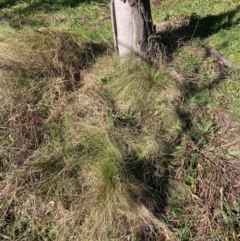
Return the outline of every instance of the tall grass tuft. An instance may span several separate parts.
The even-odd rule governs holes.
[[[5,238],[16,240],[108,240],[140,238],[150,236],[156,238],[163,235],[170,240],[176,239],[169,227],[157,217],[160,206],[158,196],[162,193],[157,189],[152,192],[155,180],[165,179],[164,172],[163,155],[165,147],[159,132],[147,131],[156,116],[151,114],[139,105],[140,95],[136,101],[132,97],[130,103],[126,97],[136,93],[137,79],[142,76],[140,92],[147,100],[156,95],[166,78],[145,64],[130,67],[126,74],[122,67],[121,74],[127,78],[130,72],[129,90],[116,86],[117,94],[113,90],[119,76],[109,85],[103,85],[87,71],[92,59],[89,50],[76,41],[73,37],[61,32],[49,31],[45,29],[36,31],[26,28],[16,32],[6,27],[1,33],[6,47],[0,52],[1,86],[1,97],[4,101],[1,107],[1,139],[3,144],[1,148],[2,160],[1,171],[8,174],[1,176],[0,190],[1,210],[0,229]],[[142,120],[136,111],[148,113],[149,119]],[[132,104],[134,113],[125,114]],[[153,180],[148,173],[155,173]],[[139,125],[139,130],[134,128]]]
[[[38,81],[43,78],[61,78],[68,90],[73,90],[79,85],[81,78],[81,70],[84,70],[87,64],[92,59],[91,50],[86,47],[80,45],[74,38],[74,37],[65,32],[42,29],[34,30],[27,27],[15,33],[8,27],[7,27],[1,31],[2,38],[4,38],[4,42],[5,48],[1,53],[1,59],[0,66],[2,70],[8,71],[8,77],[11,72],[14,76],[18,76],[18,83],[21,85],[27,84],[26,79],[30,79],[33,81]]]

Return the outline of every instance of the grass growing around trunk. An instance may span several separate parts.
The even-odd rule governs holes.
[[[214,47],[234,61],[240,61],[237,51],[239,47],[238,8],[233,0],[226,6],[225,2],[197,5],[187,1],[177,4],[172,1],[156,1],[152,7],[155,22],[165,22],[159,31],[166,47],[167,61],[157,69],[131,55],[126,63],[120,63],[113,51],[110,22],[110,15],[107,1],[59,1],[55,2],[47,1],[0,1],[1,12],[0,39],[0,240],[81,240],[85,241],[104,240],[129,240],[133,241],[154,240],[238,240],[240,235],[239,218],[240,209],[239,174],[240,169],[239,150],[239,71],[229,69],[212,59],[204,58],[202,45]]]

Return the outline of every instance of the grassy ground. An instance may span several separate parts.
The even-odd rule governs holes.
[[[118,57],[114,52],[110,22],[109,1],[44,0],[34,1],[16,1],[0,0],[0,178],[0,240],[78,240],[89,241],[116,240],[146,241],[179,240],[183,241],[222,240],[240,240],[240,192],[239,185],[240,157],[239,71],[227,68],[213,59],[204,57],[203,46],[214,47],[232,61],[240,62],[240,48],[239,5],[237,0],[225,1],[151,1],[153,16],[166,51],[166,60],[156,69],[134,58],[123,64],[119,62]]]

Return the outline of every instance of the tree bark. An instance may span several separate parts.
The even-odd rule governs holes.
[[[114,41],[116,49],[121,57],[133,52],[136,53],[145,59],[149,59],[149,53],[152,46],[151,42],[156,35],[153,24],[152,20],[150,4],[150,0],[111,0],[111,13]]]

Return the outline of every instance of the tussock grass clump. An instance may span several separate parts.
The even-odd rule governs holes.
[[[73,156],[77,157],[80,155],[81,162],[83,191],[82,195],[82,209],[88,213],[86,220],[82,221],[82,227],[85,239],[99,240],[111,237],[116,238],[120,236],[141,235],[148,230],[153,236],[157,235],[154,230],[159,228],[164,232],[170,236],[172,235],[166,226],[156,218],[147,221],[150,216],[154,218],[153,209],[158,206],[155,200],[154,195],[150,195],[150,189],[151,181],[142,182],[141,176],[151,170],[150,166],[154,166],[151,162],[156,162],[158,158],[161,159],[162,149],[158,146],[161,142],[151,135],[139,137],[130,129],[123,125],[118,125],[114,103],[111,99],[106,91],[97,83],[87,78],[89,82],[84,85],[81,90],[75,93],[76,97],[70,108],[68,108],[68,119],[71,115],[71,120],[66,121],[73,124],[66,129],[66,136],[69,136],[68,145],[75,146],[70,148]],[[108,122],[111,117],[114,122]],[[136,168],[135,163],[139,168],[139,173]],[[146,211],[141,213],[142,208]],[[94,107],[90,104],[94,102]],[[128,230],[130,226],[132,230]]]
[[[156,216],[161,208],[160,200],[163,193],[160,189],[160,184],[155,185],[154,181],[166,180],[162,155],[164,148],[161,138],[146,130],[154,123],[145,116],[145,132],[141,124],[141,113],[137,116],[130,111],[127,117],[127,112],[131,105],[135,111],[147,113],[147,105],[142,106],[138,103],[141,99],[140,95],[136,95],[137,80],[142,74],[144,78],[141,82],[140,94],[150,101],[153,92],[153,84],[161,86],[160,72],[155,72],[145,64],[130,67],[127,72],[123,68],[120,73],[127,78],[125,84],[130,80],[129,90],[115,87],[118,93],[114,94],[114,86],[100,84],[86,71],[92,60],[91,47],[99,48],[93,44],[88,46],[78,43],[72,35],[62,31],[43,29],[34,30],[28,27],[15,31],[7,26],[1,30],[1,44],[5,46],[0,52],[1,88],[1,97],[4,101],[1,107],[1,139],[4,143],[1,147],[1,167],[0,198],[1,207],[0,232],[3,238],[15,240],[93,240],[142,239],[164,237],[169,240],[176,239],[168,227]],[[128,96],[137,96],[137,101],[132,98],[128,103]],[[135,130],[135,126],[140,126],[140,131]],[[153,116],[149,111],[148,116]]]
[[[137,170],[133,171],[135,164],[131,166],[125,158],[118,146],[110,139],[107,130],[80,122],[76,129],[68,131],[71,126],[65,126],[66,131],[65,136],[62,140],[58,140],[56,136],[41,149],[29,158],[23,170],[17,175],[17,179],[13,178],[4,180],[5,187],[1,193],[2,198],[12,197],[4,205],[3,209],[6,213],[10,213],[14,218],[8,222],[4,221],[2,228],[9,235],[16,238],[23,237],[25,232],[33,238],[49,236],[48,229],[55,240],[64,240],[72,237],[85,240],[106,240],[121,237],[125,238],[144,235],[145,232],[156,238],[160,233],[166,235],[170,240],[174,240],[174,238],[166,225],[153,214],[154,200],[146,183],[142,182]],[[19,210],[24,207],[22,215],[27,224],[26,226],[20,221],[21,217],[17,216]],[[17,233],[19,224],[22,231],[20,237]],[[41,219],[41,213],[47,214],[47,218]],[[148,171],[142,166],[142,172]],[[17,189],[13,188],[17,181]],[[34,204],[34,214],[32,210]]]
[[[38,81],[39,79],[52,77],[61,78],[64,82],[68,90],[73,90],[78,86],[81,79],[81,73],[86,67],[92,56],[90,50],[85,47],[80,45],[72,36],[67,33],[59,31],[54,31],[46,29],[42,29],[34,30],[27,27],[15,33],[9,29],[5,29],[1,34],[4,39],[5,48],[1,53],[0,68],[11,73],[23,80],[19,84],[23,84],[26,78]]]
[[[132,57],[128,59],[124,64],[120,64],[116,70],[108,87],[116,101],[117,106],[124,112],[129,110],[142,111],[146,109],[148,105],[148,101],[153,99],[156,95],[157,91],[159,94],[159,90],[170,83],[167,75],[163,71],[159,71],[155,70],[143,62],[141,63],[139,59]]]
[[[107,241],[126,240],[130,241],[191,240],[239,240],[240,195],[238,190],[239,162],[239,100],[238,73],[228,69],[211,59],[205,59],[202,55],[202,37],[208,42],[209,34],[213,34],[209,42],[214,43],[217,31],[226,25],[228,34],[237,38],[237,29],[234,24],[232,33],[230,24],[237,20],[238,10],[217,16],[206,16],[205,7],[203,20],[194,14],[181,20],[177,19],[167,25],[174,28],[160,35],[168,41],[169,64],[163,63],[159,69],[154,68],[138,58],[131,56],[122,63],[106,51],[113,44],[107,43],[110,36],[108,2],[98,3],[94,1],[86,1],[82,4],[71,2],[77,9],[69,8],[56,12],[62,5],[51,3],[42,5],[39,1],[35,3],[22,3],[4,10],[1,17],[8,16],[11,26],[18,26],[18,31],[3,23],[0,32],[0,235],[0,239],[11,240],[60,240]],[[172,16],[181,16],[181,11],[172,14],[160,11],[170,23]],[[195,5],[186,1],[173,7],[178,10],[182,7]],[[223,43],[226,39],[218,37],[218,46],[231,46]],[[45,28],[32,28],[28,25],[39,26],[45,20]],[[217,26],[212,19],[218,19],[221,24]],[[213,24],[205,31],[208,22]],[[27,14],[19,17],[16,12]],[[33,9],[35,14],[27,15]],[[49,16],[47,11],[52,11],[53,15]],[[63,18],[55,19],[62,14]]]
[[[35,31],[29,28],[16,32],[8,26],[4,26],[0,31],[0,35],[2,39],[0,54],[1,86],[0,97],[3,101],[1,105],[1,115],[0,119],[2,128],[3,154],[6,166],[10,155],[11,163],[19,164],[24,162],[24,159],[39,147],[43,141],[44,137],[43,131],[44,121],[51,113],[54,109],[53,107],[56,102],[66,90],[72,90],[79,86],[80,80],[80,73],[86,66],[88,59],[87,50],[82,47],[70,36],[64,33],[59,32]]]
[[[154,180],[165,179],[165,170],[161,167],[163,143],[150,133],[139,136],[131,126],[126,126],[131,122],[128,118],[124,125],[122,116],[118,112],[114,101],[105,85],[101,85],[90,75],[83,73],[82,87],[73,92],[68,92],[64,86],[63,79],[52,76],[36,81],[36,86],[29,85],[30,79],[19,91],[26,91],[30,113],[40,117],[42,121],[41,131],[37,136],[42,136],[41,142],[16,166],[12,166],[8,171],[8,175],[2,177],[1,185],[2,189],[0,195],[3,206],[1,210],[2,216],[0,228],[7,238],[18,240],[37,239],[41,238],[53,240],[100,240],[129,239],[150,237],[155,238],[163,236],[170,240],[176,239],[167,226],[156,217],[161,205],[159,196],[163,195],[159,185],[153,192]],[[19,92],[15,89],[11,96],[13,102],[18,100]],[[13,161],[8,152],[9,164]],[[150,173],[154,173],[155,177],[151,177]],[[38,99],[34,95],[38,92]],[[35,139],[29,142],[34,143]],[[16,172],[20,166],[20,170]]]
[[[172,132],[174,136],[174,126],[178,125],[178,117],[174,106],[180,99],[180,93],[177,87],[175,80],[168,71],[162,69],[158,70],[151,67],[143,61],[142,62],[135,57],[132,57],[124,63],[115,66],[112,75],[109,77],[109,81],[106,87],[115,102],[116,110],[116,117],[115,121],[116,125],[127,126],[133,127],[138,134],[141,134],[151,136],[150,139],[154,136],[162,140]],[[167,132],[168,133],[165,137],[165,130],[169,128]]]

